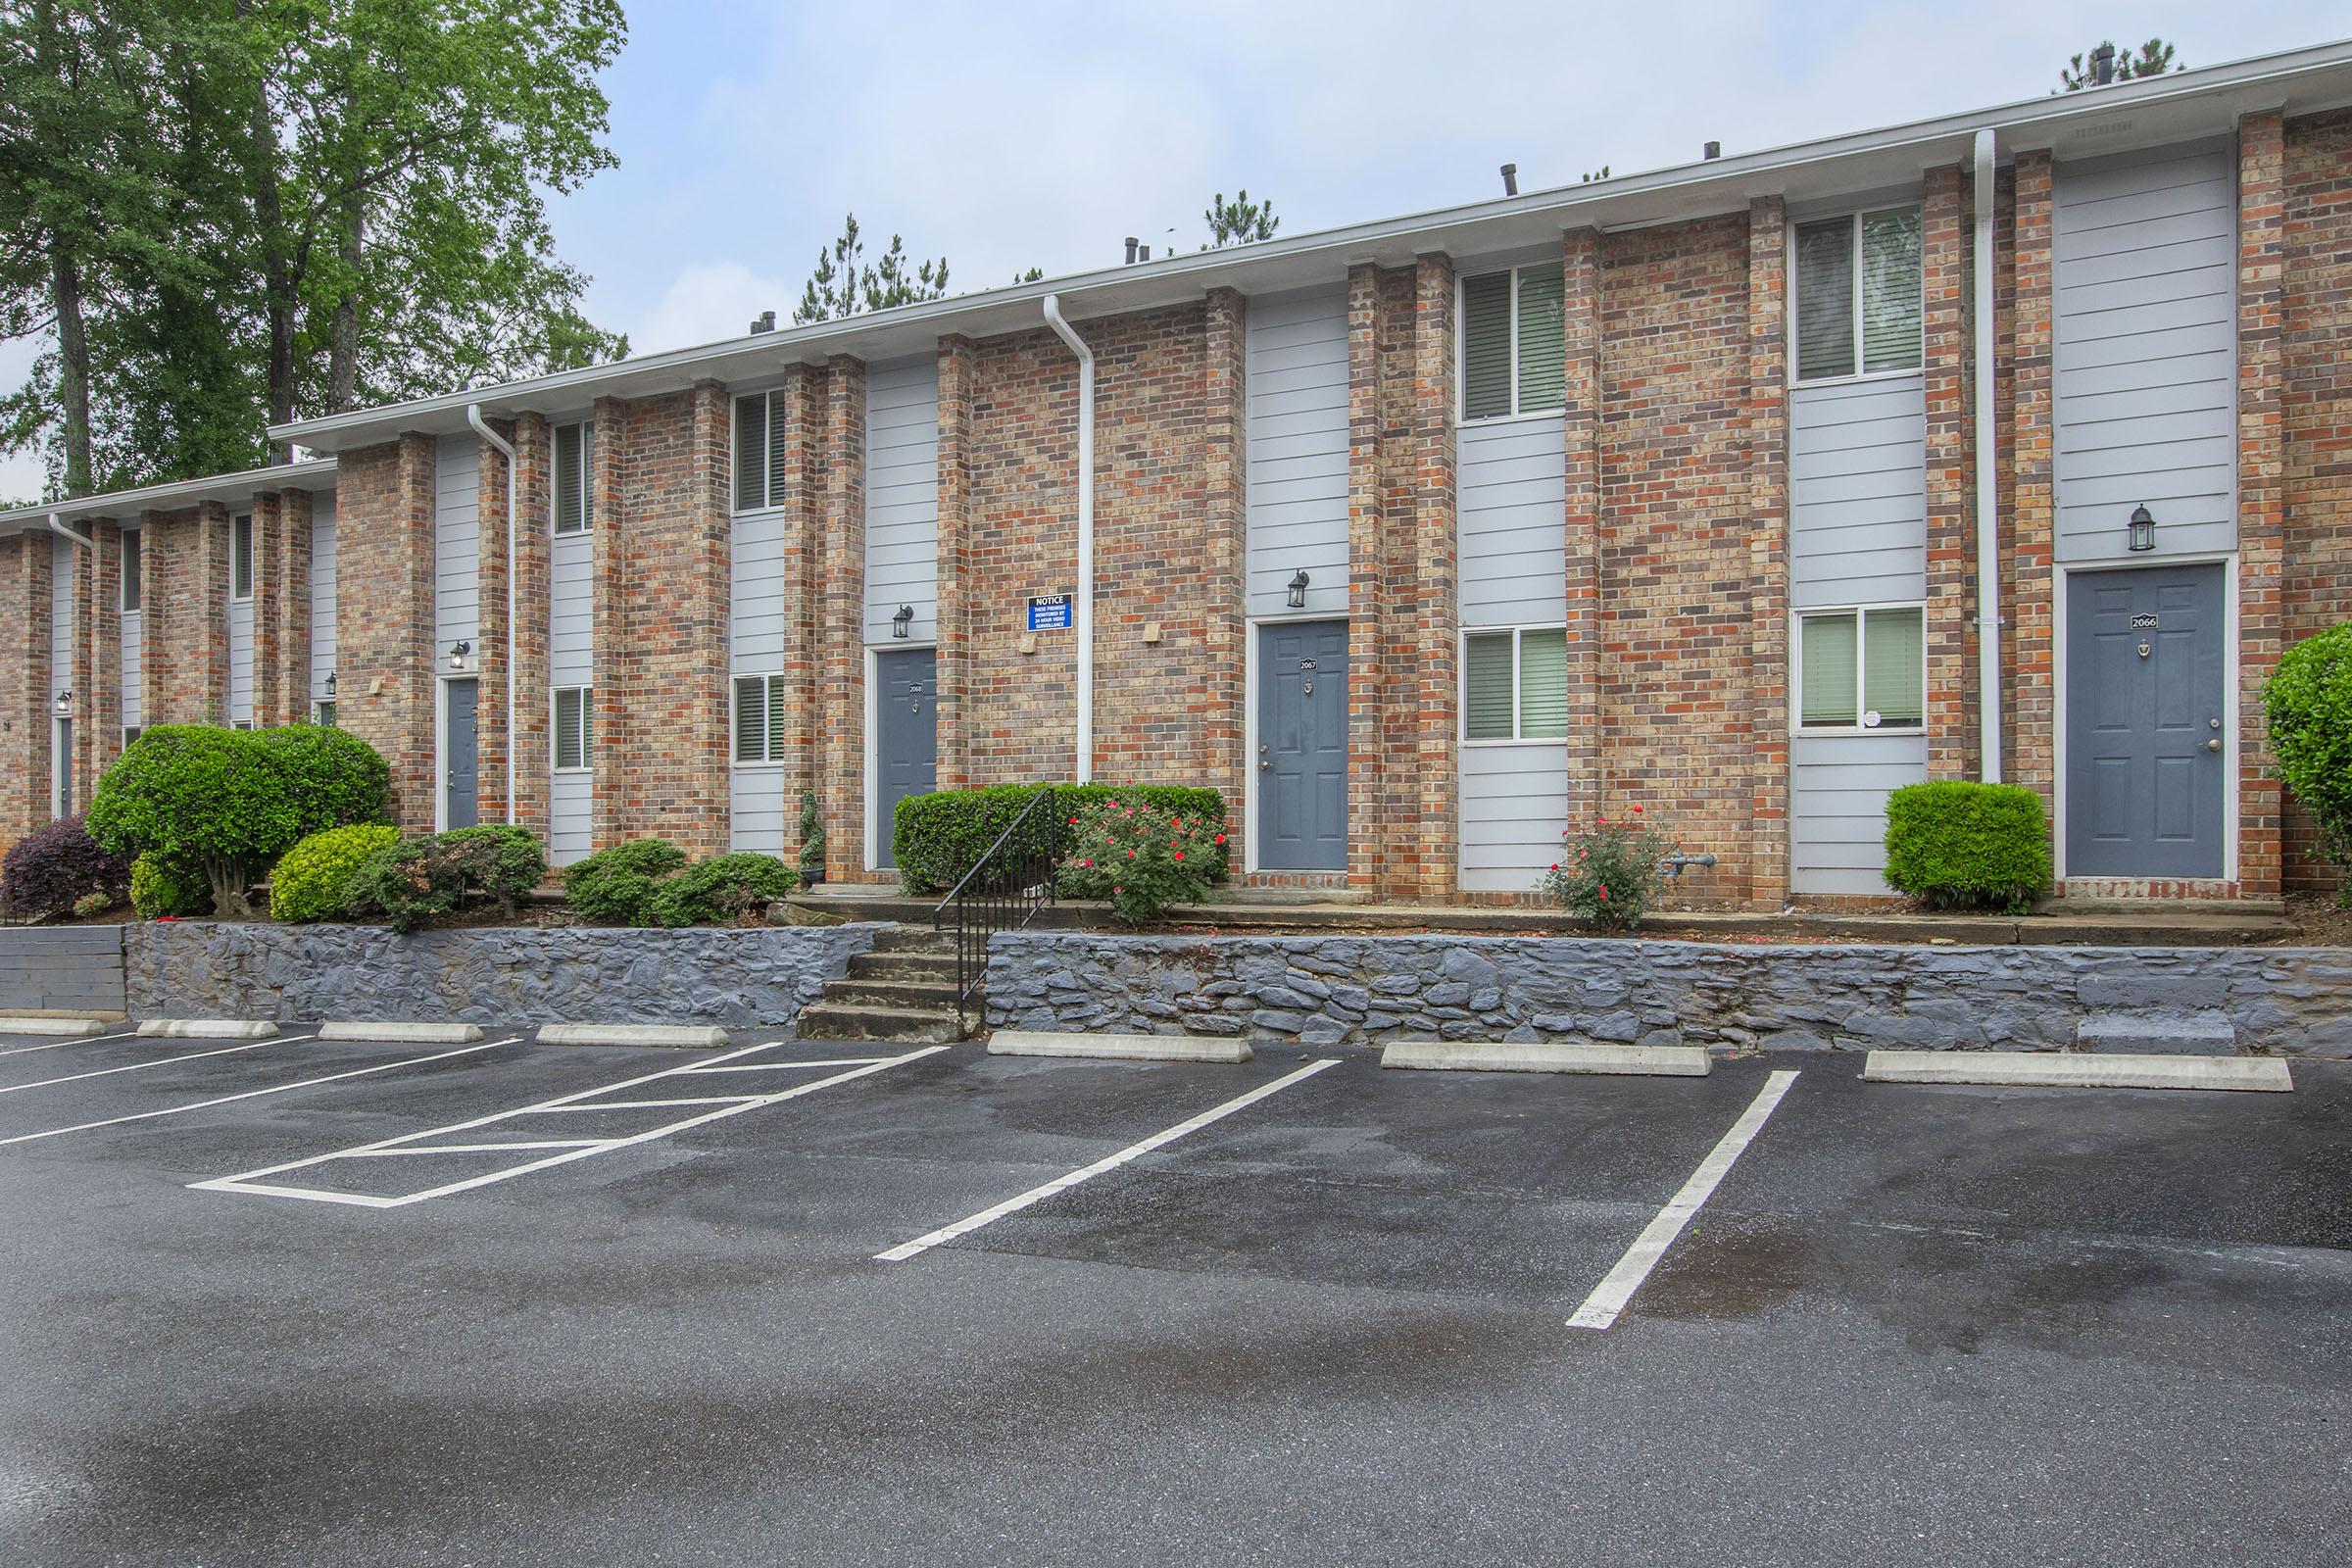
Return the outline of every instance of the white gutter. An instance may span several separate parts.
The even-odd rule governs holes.
[[[1094,682],[1093,611],[1094,585],[1094,486],[1096,415],[1096,364],[1093,352],[1062,316],[1057,294],[1047,294],[1042,303],[1048,324],[1079,360],[1079,422],[1077,467],[1077,583],[1073,615],[1077,649],[1077,699],[1076,782],[1083,785],[1092,781]]]
[[[467,422],[483,440],[500,452],[505,461],[507,486],[506,509],[506,689],[504,745],[506,768],[506,822],[510,825],[516,823],[516,751],[515,726],[516,697],[516,615],[517,465],[514,447],[483,420],[478,404],[468,404],[466,411]]]
[[[1998,570],[2000,562],[1997,484],[1996,358],[1994,288],[1994,214],[1996,134],[1986,127],[1977,132],[1974,150],[1974,247],[1976,518],[1980,661],[1981,779],[1990,784],[2002,781],[2000,659],[2002,627]]]
[[[58,514],[52,512],[48,518],[48,525],[51,531],[69,539],[85,550],[93,547],[93,540],[74,531],[66,524]]]

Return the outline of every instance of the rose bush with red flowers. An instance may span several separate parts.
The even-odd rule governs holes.
[[[1632,819],[1613,821],[1602,814],[1589,830],[1564,832],[1560,860],[1549,868],[1543,881],[1544,891],[1569,912],[1585,918],[1600,931],[1629,932],[1636,930],[1644,914],[1658,903],[1666,879],[1659,862],[1678,846],[1667,833],[1645,824],[1642,808],[1634,807]]]
[[[1083,804],[1071,814],[1066,831],[1067,850],[1057,871],[1056,886],[1061,897],[1108,900],[1119,918],[1133,925],[1157,920],[1172,905],[1197,903],[1205,898],[1225,836],[1221,816],[1166,808],[1135,794],[1121,792]]]

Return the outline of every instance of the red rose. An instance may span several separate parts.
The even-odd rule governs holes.
[[[1093,868],[1095,862],[1090,858],[1082,861],[1083,868]]]
[[[1644,808],[1637,805],[1632,809],[1635,814],[1642,814]]]
[[[1184,853],[1180,850],[1174,852],[1173,859],[1180,861],[1184,858]]]
[[[1223,845],[1227,841],[1225,833],[1218,833],[1215,837],[1214,842],[1219,845]]]
[[[1559,865],[1557,862],[1553,862],[1549,868],[1551,871],[1555,872],[1559,869]]]

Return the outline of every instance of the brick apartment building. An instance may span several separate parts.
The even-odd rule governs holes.
[[[143,722],[334,720],[385,752],[408,826],[517,817],[565,859],[634,835],[790,854],[803,791],[820,796],[836,881],[889,877],[891,805],[931,787],[1079,778],[1212,784],[1228,794],[1249,879],[1425,899],[1524,897],[1567,825],[1637,807],[1717,860],[1683,892],[1732,907],[1883,896],[1883,800],[1906,781],[1998,776],[2046,798],[2066,890],[2106,896],[2265,898],[2321,874],[2267,757],[2257,694],[2284,645],[2352,612],[2352,46],[2338,45],[1622,178],[977,294],[284,427],[320,462],[0,514],[0,839],[87,802],[91,781]]]

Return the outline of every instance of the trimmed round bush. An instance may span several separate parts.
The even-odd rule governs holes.
[[[2318,855],[2352,873],[2352,622],[2309,636],[2285,651],[2261,694],[2279,778],[2315,820],[2319,830]],[[2352,875],[2340,899],[2352,902]]]
[[[334,727],[304,723],[248,732],[251,742],[274,761],[304,835],[343,825],[386,825],[390,823],[390,775],[387,760],[358,736]]]
[[[342,912],[347,889],[358,868],[374,854],[400,842],[398,829],[387,826],[360,825],[323,830],[306,837],[280,858],[270,877],[270,913],[278,921],[313,921]]]
[[[134,911],[144,918],[178,918],[202,915],[214,910],[209,883],[200,871],[179,866],[152,853],[141,854],[131,864],[130,897]]]
[[[456,909],[460,889],[455,878],[437,877],[428,859],[429,838],[401,839],[370,854],[355,867],[345,886],[343,911],[357,919],[384,921],[397,933],[406,935]]]
[[[2048,831],[2039,796],[2023,786],[1937,780],[1893,790],[1886,805],[1886,882],[1896,890],[1919,898],[1932,907],[1994,907],[2022,914],[2051,886],[2053,868]]]
[[[903,883],[909,894],[944,893],[951,890],[1002,835],[1041,788],[1053,787],[1063,815],[1083,815],[1088,809],[1115,798],[1146,804],[1174,818],[1215,824],[1211,833],[1223,832],[1226,809],[1221,792],[1182,785],[1001,785],[972,790],[936,792],[900,801],[894,817],[893,850]],[[1209,882],[1226,881],[1230,870],[1223,846],[1215,846],[1204,871]]]
[[[363,859],[351,873],[342,901],[343,912],[359,919],[382,919],[397,932],[406,935],[457,910],[469,896],[485,896],[498,902],[506,918],[514,919],[522,897],[544,880],[546,861],[538,840],[524,828],[502,825],[486,825],[431,836],[405,838],[379,848]]]
[[[103,893],[118,901],[131,882],[131,863],[94,839],[86,829],[84,817],[75,813],[34,830],[11,846],[0,865],[0,903],[18,919],[39,918],[67,912],[89,894]]]
[[[461,896],[473,892],[495,900],[509,920],[517,914],[522,899],[546,880],[548,866],[545,852],[538,838],[525,828],[504,824],[488,824],[444,832],[433,841],[435,865],[461,878]]]
[[[564,869],[564,890],[567,906],[582,918],[596,923],[636,925],[648,923],[648,904],[662,880],[685,865],[688,856],[675,845],[658,838],[621,843],[594,853]]]
[[[738,918],[793,892],[799,878],[781,859],[768,855],[745,853],[723,856],[689,866],[660,881],[645,901],[643,908],[647,922],[671,928]]]

